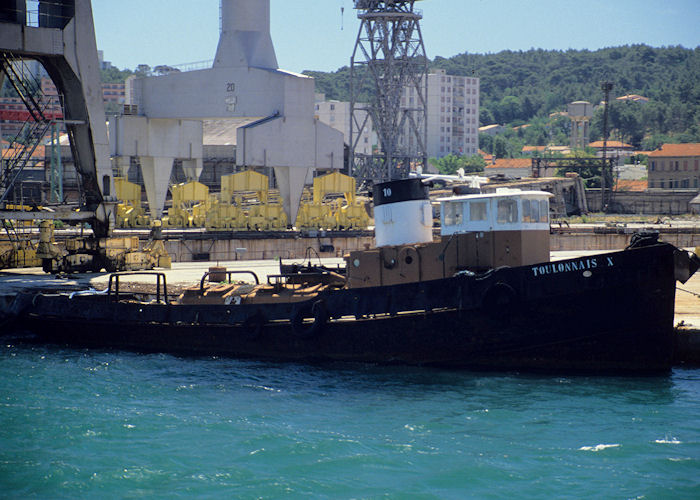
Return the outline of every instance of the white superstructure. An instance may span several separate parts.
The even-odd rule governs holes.
[[[432,242],[433,213],[426,185],[419,179],[413,178],[382,183],[374,186],[374,204],[375,238],[377,247],[427,243]]]
[[[496,193],[476,194],[441,198],[437,199],[441,207],[441,235],[447,235],[470,232],[513,231],[549,230],[549,199],[553,194],[542,191],[522,191],[514,189],[500,188]]]

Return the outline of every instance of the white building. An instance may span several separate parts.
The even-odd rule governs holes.
[[[350,126],[351,114],[349,102],[333,100],[325,101],[325,94],[316,94],[315,113],[316,118],[321,122],[343,133],[345,144],[350,145]],[[369,118],[367,123],[363,128],[355,153],[371,155],[373,151],[373,147],[377,144],[377,138],[372,126],[371,118]],[[365,113],[359,113],[358,116],[361,121],[359,125],[362,125]],[[355,125],[354,132],[357,133],[358,125]]]
[[[427,156],[441,158],[451,153],[461,155],[471,156],[478,153],[479,101],[480,90],[478,78],[447,75],[444,69],[428,74],[427,99]],[[409,108],[416,106],[417,95],[414,88],[405,88],[401,101],[401,106]],[[409,151],[414,152],[416,147],[414,137],[405,138]]]

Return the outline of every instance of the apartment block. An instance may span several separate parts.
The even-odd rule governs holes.
[[[452,154],[472,156],[478,153],[479,102],[480,92],[480,83],[478,78],[449,75],[443,70],[438,70],[427,76],[427,156],[440,158]],[[418,96],[414,88],[409,87],[404,90],[401,100],[401,107],[407,109],[418,105]],[[415,138],[405,133],[403,146],[411,153],[418,152]]]

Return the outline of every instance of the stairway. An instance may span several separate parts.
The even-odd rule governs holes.
[[[11,192],[22,171],[29,162],[36,149],[43,141],[52,124],[52,119],[48,116],[57,104],[55,98],[49,98],[41,93],[41,85],[28,70],[21,59],[14,57],[10,52],[0,52],[0,68],[29,112],[30,116],[25,122],[16,137],[10,141],[12,146],[3,153],[0,165],[0,205],[4,202]],[[31,89],[32,82],[37,88]]]

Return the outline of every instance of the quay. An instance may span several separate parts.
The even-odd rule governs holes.
[[[214,232],[197,229],[165,229],[163,233],[165,247],[174,262],[184,262],[200,260],[261,260],[277,258],[302,258],[310,247],[324,257],[340,257],[351,251],[375,247],[374,230],[336,231],[315,230],[311,231],[282,231]],[[662,240],[680,248],[693,248],[700,245],[700,227],[697,221],[670,220],[657,224],[642,222],[575,224],[558,228],[553,222],[550,237],[550,247],[552,251],[577,251],[581,249],[603,251],[625,248],[634,232],[657,232]],[[137,236],[144,242],[148,236],[148,230],[116,230],[114,236]],[[439,238],[439,228],[434,228],[434,236]]]
[[[333,231],[327,230],[285,231],[209,231],[199,228],[184,229],[162,229],[163,245],[174,263],[198,262],[202,265],[208,261],[260,261],[276,259],[302,259],[310,250],[325,258],[339,258],[352,251],[375,247],[374,230]],[[632,217],[628,222],[560,225],[555,221],[551,224],[550,249],[554,252],[576,252],[582,250],[608,251],[625,248],[634,232],[657,232],[661,240],[680,248],[694,248],[700,245],[700,225],[697,220],[667,220],[657,223],[635,221]],[[115,237],[138,237],[142,246],[148,241],[150,233],[149,229],[118,229],[113,232]],[[54,232],[56,242],[63,246],[67,240],[81,236],[81,231],[76,229],[61,229]],[[32,239],[38,239],[38,231],[26,233]],[[434,228],[434,235],[439,238],[439,228]]]
[[[24,291],[43,291],[66,292],[82,290],[90,288],[101,290],[108,286],[109,273],[87,273],[56,276],[44,273],[40,268],[26,268],[0,271],[0,335],[8,317],[9,308],[17,293]],[[700,273],[696,273],[686,284],[677,284],[674,325],[676,325],[675,364],[679,366],[700,366]],[[261,282],[266,282],[268,275],[279,273],[279,260],[264,260],[189,262],[174,263],[172,269],[157,270],[166,275],[169,295],[178,295],[183,288],[199,283],[204,273],[211,267],[224,267],[230,270],[252,270],[257,274]],[[601,252],[599,250],[580,251],[552,251],[552,260],[559,260]],[[315,263],[319,261],[330,268],[343,264],[343,258],[329,258],[311,259]],[[130,283],[154,284],[155,280],[151,276],[137,275],[129,278]],[[243,274],[241,279],[247,279]]]

